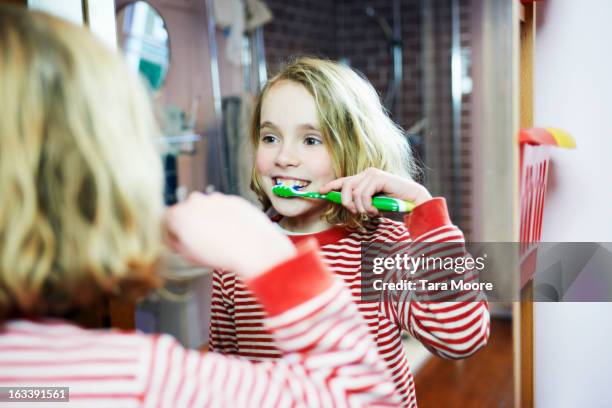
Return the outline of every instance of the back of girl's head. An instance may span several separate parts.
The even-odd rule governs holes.
[[[284,81],[291,81],[301,84],[314,98],[326,144],[331,155],[337,178],[354,175],[370,167],[376,168],[407,177],[412,177],[416,170],[409,145],[403,132],[387,115],[378,95],[371,83],[348,67],[338,63],[317,58],[301,57],[286,65],[279,73],[269,80],[257,99],[251,125],[250,136],[253,146],[257,149],[259,139],[261,108],[266,94],[274,85]],[[363,219],[340,206],[331,206],[325,216],[328,222],[353,227],[363,226]],[[254,170],[251,186],[266,209],[270,207],[270,203],[261,185],[258,174]]]
[[[158,256],[162,171],[153,141],[156,130],[148,99],[138,80],[115,54],[100,43],[86,30],[46,15],[0,6],[0,197],[0,322],[6,318],[55,316],[85,308],[108,296],[137,296],[155,284],[153,270]]]

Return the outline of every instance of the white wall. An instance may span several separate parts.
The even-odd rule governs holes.
[[[83,22],[83,17],[82,0],[28,0],[27,4],[29,8],[46,12],[70,21],[75,24],[81,25]]]
[[[89,0],[87,3],[87,7],[89,28],[93,33],[113,50],[117,50],[116,20],[115,19],[115,7],[114,0]]]
[[[591,0],[579,2],[571,0],[537,2],[538,11],[535,68],[535,125],[559,127],[570,132],[577,140],[578,150],[557,150],[552,153],[552,165],[543,228],[542,241],[612,241],[612,47],[609,42],[612,37],[612,0]],[[612,303],[537,303],[534,308],[535,328],[535,401],[537,407],[597,407],[612,406]]]

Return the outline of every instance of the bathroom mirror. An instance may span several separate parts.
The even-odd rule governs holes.
[[[163,85],[169,68],[170,56],[170,49],[169,36],[166,24],[160,14],[152,5],[145,1],[136,1],[127,4],[117,11],[117,33],[118,43],[124,54],[129,65],[135,70],[141,73],[153,90],[158,91]]]

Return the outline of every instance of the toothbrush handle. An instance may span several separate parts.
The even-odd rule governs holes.
[[[372,205],[376,208],[382,211],[399,212],[409,212],[413,210],[416,205],[412,202],[403,200],[391,197],[381,196],[373,196],[372,199]],[[342,204],[341,193],[336,191],[331,191],[325,195],[327,200],[340,204]]]
[[[391,197],[381,196],[376,196],[372,198],[372,205],[376,208],[382,211],[403,212],[410,212],[414,209],[416,205],[412,202]]]
[[[324,194],[322,198],[324,198],[328,200],[338,204],[342,204],[341,195],[341,193],[337,191],[331,191],[326,194]]]

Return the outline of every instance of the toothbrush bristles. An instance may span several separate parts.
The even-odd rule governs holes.
[[[277,180],[276,183],[277,186],[286,187],[291,189],[295,191],[298,191],[300,188],[301,187],[294,182],[293,182],[286,180],[280,181],[282,180]]]

